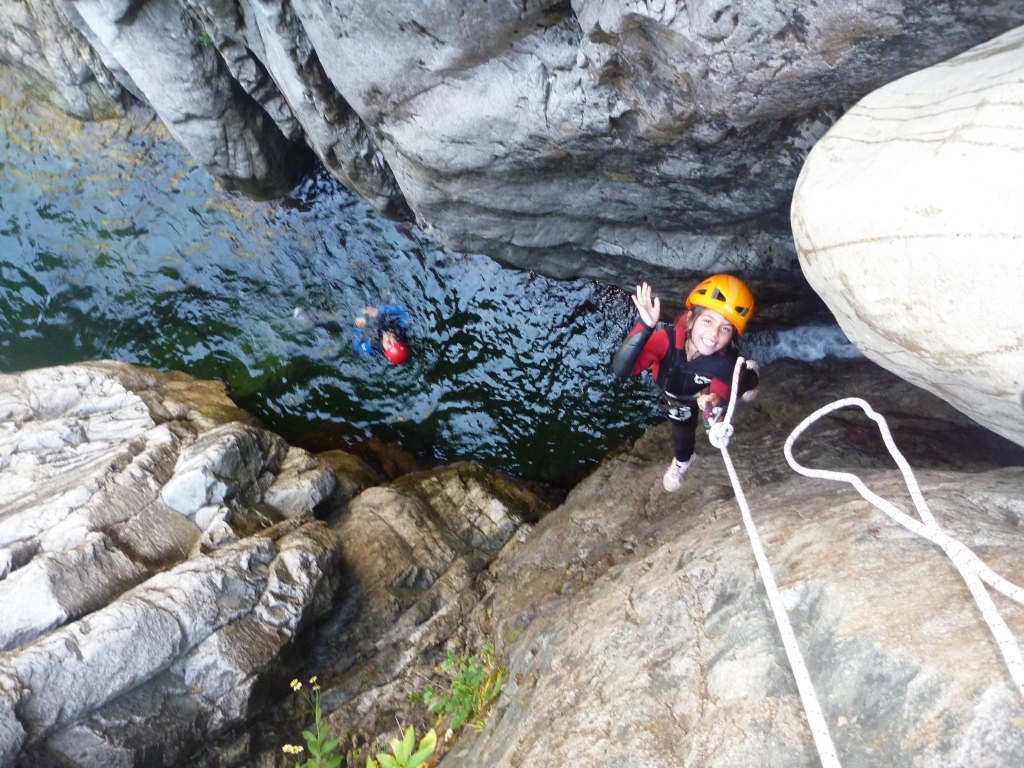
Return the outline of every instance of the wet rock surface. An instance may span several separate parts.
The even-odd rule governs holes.
[[[700,436],[696,463],[678,494],[664,493],[660,478],[671,455],[669,429],[662,424],[631,445],[614,452],[553,511],[537,519],[530,497],[483,470],[463,465],[411,476],[362,492],[336,522],[346,546],[349,590],[327,623],[307,636],[306,673],[318,675],[334,734],[346,744],[387,743],[398,722],[427,729],[434,718],[408,695],[438,678],[433,669],[449,652],[479,651],[490,640],[510,667],[510,680],[481,734],[464,729],[439,748],[440,766],[604,765],[813,766],[819,763],[722,459]],[[782,361],[766,366],[762,396],[738,410],[730,449],[844,766],[1015,766],[1024,752],[1019,726],[1024,706],[965,584],[939,549],[897,526],[847,486],[799,477],[787,466],[781,449],[787,435],[811,411],[841,397],[861,396],[884,415],[940,524],[1011,581],[1022,583],[1024,450],[979,427],[944,403],[864,360],[811,364]],[[826,416],[796,443],[796,458],[809,466],[855,471],[876,492],[912,512],[908,493],[872,422],[853,409]],[[280,765],[279,745],[293,741],[309,716],[286,705],[249,732],[227,739],[193,765],[218,765]],[[993,595],[1016,637],[1024,638],[1024,608]],[[491,556],[511,527],[500,521],[530,518]]]
[[[343,749],[385,743],[396,721],[424,724],[428,718],[424,705],[410,703],[410,693],[422,687],[449,648],[461,648],[466,644],[470,618],[489,590],[488,565],[513,536],[527,536],[530,525],[550,509],[548,498],[492,470],[468,462],[407,475],[388,484],[367,488],[331,519],[342,542],[342,586],[329,616],[302,638],[294,653],[301,661],[303,683],[314,675],[322,690],[324,712],[334,735],[343,741]],[[247,729],[233,731],[193,762],[192,766],[285,765],[280,746],[297,742],[300,731],[310,725],[310,714],[297,697],[287,700]]]
[[[4,535],[4,649],[0,654],[0,765],[276,765],[310,717],[284,696],[289,676],[317,675],[329,724],[345,744],[387,743],[396,721],[428,727],[433,717],[408,695],[424,686],[448,651],[479,650],[490,640],[510,669],[510,678],[482,734],[463,729],[440,749],[441,766],[578,764],[812,766],[818,762],[721,458],[700,436],[697,462],[678,494],[663,492],[660,477],[671,454],[667,424],[613,453],[554,510],[537,492],[472,463],[439,468],[384,483],[354,457],[334,454],[329,466],[261,431],[226,399],[220,385],[108,362],[34,371],[0,379],[4,412],[0,528]],[[1022,582],[1024,450],[982,429],[941,401],[863,360],[812,364],[781,361],[767,366],[762,396],[738,410],[730,449],[844,765],[1015,766],[1024,752],[1019,729],[1024,707],[965,585],[940,550],[898,527],[848,488],[794,475],[781,456],[784,438],[810,411],[840,397],[861,396],[886,416],[939,523],[1010,581]],[[876,492],[907,508],[909,497],[872,423],[856,411],[827,416],[796,444],[796,457],[806,465],[854,471]],[[1024,608],[994,596],[1015,636],[1024,636]]]
[[[241,761],[272,736],[237,731],[284,697],[287,679],[308,667],[332,681],[325,702],[338,729],[372,731],[386,706],[408,703],[405,679],[416,660],[452,639],[482,595],[476,581],[492,558],[526,520],[537,520],[550,506],[529,488],[482,467],[465,463],[414,474],[381,486],[382,478],[356,457],[338,450],[316,457],[263,430],[227,398],[222,384],[101,361],[0,376],[0,595],[0,766],[173,766],[196,758],[207,766]],[[281,757],[278,741],[269,750],[272,765]],[[229,746],[209,749],[220,738]]]

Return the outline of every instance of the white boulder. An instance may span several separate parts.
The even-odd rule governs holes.
[[[1024,220],[1020,184],[1024,171],[1024,28],[1019,28],[948,61],[903,78],[870,94],[853,107],[813,148],[798,180],[792,206],[792,225],[800,262],[808,281],[827,304],[852,342],[869,358],[903,378],[938,395],[986,427],[1024,446],[1024,322],[1019,309],[1024,290]]]

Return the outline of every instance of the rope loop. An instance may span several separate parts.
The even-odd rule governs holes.
[[[796,427],[785,442],[784,451],[787,461],[795,471],[808,477],[847,482],[854,486],[865,499],[897,522],[943,549],[963,577],[998,645],[1011,677],[1019,692],[1024,698],[1024,657],[1016,640],[997,610],[982,581],[1024,606],[1024,590],[996,574],[967,547],[941,530],[922,495],[909,464],[896,447],[884,418],[860,398],[847,398],[832,403],[814,412]],[[902,473],[921,520],[915,519],[869,490],[857,476],[850,473],[811,469],[799,464],[793,456],[792,447],[799,435],[821,416],[846,406],[858,406],[877,423],[885,443]],[[720,450],[732,484],[758,567],[794,677],[823,768],[841,768],[830,734],[763,547],[755,528],[745,496],[727,449],[729,440],[734,432],[731,421],[737,397],[732,396],[724,417],[709,429],[709,441]],[[732,387],[733,396],[738,390],[739,374],[746,361],[739,356],[734,369]]]
[[[795,428],[785,443],[784,450],[787,461],[795,471],[805,476],[849,483],[855,487],[862,497],[899,524],[939,547],[945,552],[962,576],[995,640],[1011,677],[1021,696],[1024,697],[1024,657],[1016,640],[998,611],[982,581],[1019,604],[1024,605],[1024,589],[999,576],[966,546],[941,529],[924,499],[909,464],[896,446],[886,422],[868,403],[859,398],[845,398],[822,407],[809,416]],[[914,519],[891,503],[873,493],[857,476],[850,473],[811,469],[799,464],[793,456],[792,446],[803,431],[821,417],[838,409],[851,406],[860,407],[867,416],[876,422],[886,446],[901,471],[921,521]]]

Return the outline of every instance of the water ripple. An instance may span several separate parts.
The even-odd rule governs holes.
[[[83,124],[68,120],[15,94],[0,95],[0,111],[6,116],[0,142],[0,370],[9,371],[107,357],[226,381],[236,401],[291,440],[315,448],[347,445],[373,435],[400,442],[427,461],[476,460],[528,478],[573,483],[612,446],[635,436],[653,420],[651,390],[643,381],[613,382],[607,360],[628,326],[629,303],[621,292],[586,281],[558,282],[525,272],[504,269],[484,257],[449,252],[413,228],[383,220],[324,173],[306,180],[288,199],[277,203],[256,203],[222,191],[142,112],[122,123]],[[345,326],[367,303],[403,304],[412,315],[413,358],[402,368],[354,354],[350,336],[303,325],[292,316],[295,307],[336,315]]]

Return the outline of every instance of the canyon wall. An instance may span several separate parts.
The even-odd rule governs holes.
[[[265,196],[282,193],[300,172],[309,149],[348,187],[394,218],[411,218],[457,251],[485,253],[506,263],[558,277],[585,276],[629,287],[642,279],[657,281],[666,296],[686,292],[696,276],[715,271],[740,271],[754,283],[763,312],[778,314],[808,298],[792,244],[787,213],[794,182],[809,148],[852,103],[879,86],[968,49],[1024,22],[1024,8],[1017,2],[829,1],[810,6],[790,0],[620,2],[577,0],[391,2],[300,0],[0,0],[0,59],[74,113],[93,118],[115,111],[130,93],[154,109],[179,141],[225,185]]]

